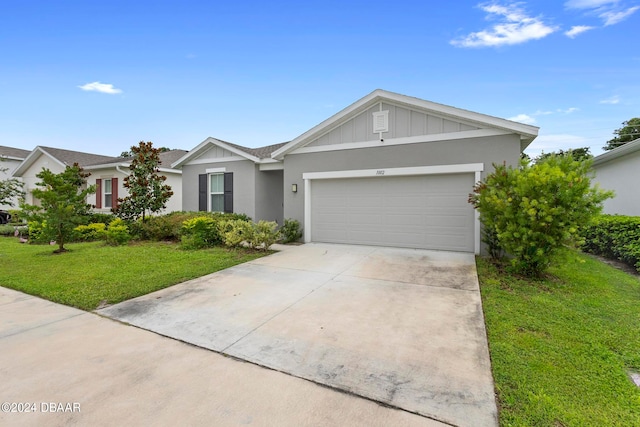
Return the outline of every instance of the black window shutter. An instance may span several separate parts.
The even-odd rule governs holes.
[[[208,174],[199,174],[199,193],[198,191],[199,198],[199,208],[198,206],[199,211],[207,211],[207,184]]]
[[[224,173],[224,213],[233,213],[233,173],[229,172],[230,173]]]

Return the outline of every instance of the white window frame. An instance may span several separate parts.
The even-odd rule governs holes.
[[[224,172],[215,172],[211,173],[208,173],[208,212],[224,212]],[[212,176],[222,176],[222,191],[213,192],[211,188],[211,182]],[[214,211],[212,205],[212,197],[210,197],[214,195],[221,195],[223,202],[222,211]]]
[[[103,206],[105,208],[113,208],[112,198],[113,196],[113,183],[112,178],[106,178],[104,179],[103,180],[103,192],[102,190]],[[111,191],[108,193],[106,192],[107,182],[108,181],[109,182],[109,186]]]

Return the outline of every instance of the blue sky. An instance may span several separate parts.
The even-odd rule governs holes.
[[[172,148],[191,149],[210,136],[251,147],[289,141],[377,88],[500,117],[540,126],[540,135],[527,150],[528,154],[588,146],[595,155],[624,120],[640,116],[640,52],[637,48],[640,0],[587,0],[500,2],[358,1],[145,1],[4,1],[0,2],[0,144],[29,150],[41,145],[116,156],[141,140]]]

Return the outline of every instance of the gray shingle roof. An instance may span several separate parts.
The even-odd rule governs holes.
[[[224,141],[222,142],[247,153],[253,156],[257,157],[261,159],[270,157],[272,152],[283,146],[288,143],[283,143],[275,144],[267,146],[255,148],[250,148],[231,143]]]
[[[117,157],[113,157],[93,154],[56,148],[40,146],[41,149],[68,166],[72,166],[75,162],[82,166],[88,166],[106,163],[111,163],[116,161]]]
[[[21,159],[24,159],[29,155],[30,151],[11,147],[4,146],[0,146],[0,157],[9,157]]]

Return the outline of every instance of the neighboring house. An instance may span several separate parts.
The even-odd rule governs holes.
[[[127,176],[131,158],[125,158],[106,156],[55,148],[38,146],[33,150],[15,170],[14,176],[21,178],[25,184],[25,202],[31,204],[38,204],[32,193],[33,189],[37,188],[36,183],[41,180],[35,176],[45,167],[55,173],[61,173],[67,167],[77,163],[87,172],[91,174],[87,179],[87,185],[96,185],[97,189],[96,194],[88,196],[87,203],[95,206],[94,211],[108,213],[116,206],[118,197],[122,198],[127,196],[127,192],[123,185],[123,179]],[[182,205],[182,197],[181,170],[170,169],[170,163],[183,156],[187,152],[183,150],[174,150],[160,154],[161,163],[160,172],[167,177],[166,183],[172,186],[174,194],[168,202],[166,212],[180,210]]]
[[[132,158],[111,158],[107,161],[87,166],[83,166],[84,170],[91,173],[87,181],[89,185],[96,184],[96,193],[87,197],[87,202],[95,206],[94,212],[110,213],[111,209],[117,206],[117,199],[126,197],[128,192],[124,185],[124,178],[129,175],[129,168]],[[159,174],[168,177],[164,183],[172,187],[173,194],[167,203],[164,213],[182,210],[182,170],[170,168],[171,163],[184,156],[187,152],[183,150],[172,150],[167,152],[159,153],[160,161]]]
[[[480,253],[480,228],[478,216],[467,200],[474,184],[493,170],[492,163],[516,165],[523,150],[538,136],[536,127],[381,90],[376,90],[288,143],[252,149],[211,138],[207,139],[172,165],[183,169],[183,210],[230,211],[247,214],[255,220],[275,220],[281,225],[284,218],[294,218],[303,225],[305,241],[377,245],[474,252]]]
[[[0,146],[0,181],[8,180],[14,177],[13,174],[16,169],[29,154],[29,151],[11,147]],[[0,210],[17,209],[18,207],[18,198],[15,198],[12,205],[6,205],[0,204]]]
[[[615,197],[604,201],[604,213],[636,216],[640,216],[640,193],[636,186],[640,179],[640,138],[604,153],[594,158],[593,167],[596,175],[594,181],[599,184],[601,188],[615,191]]]

